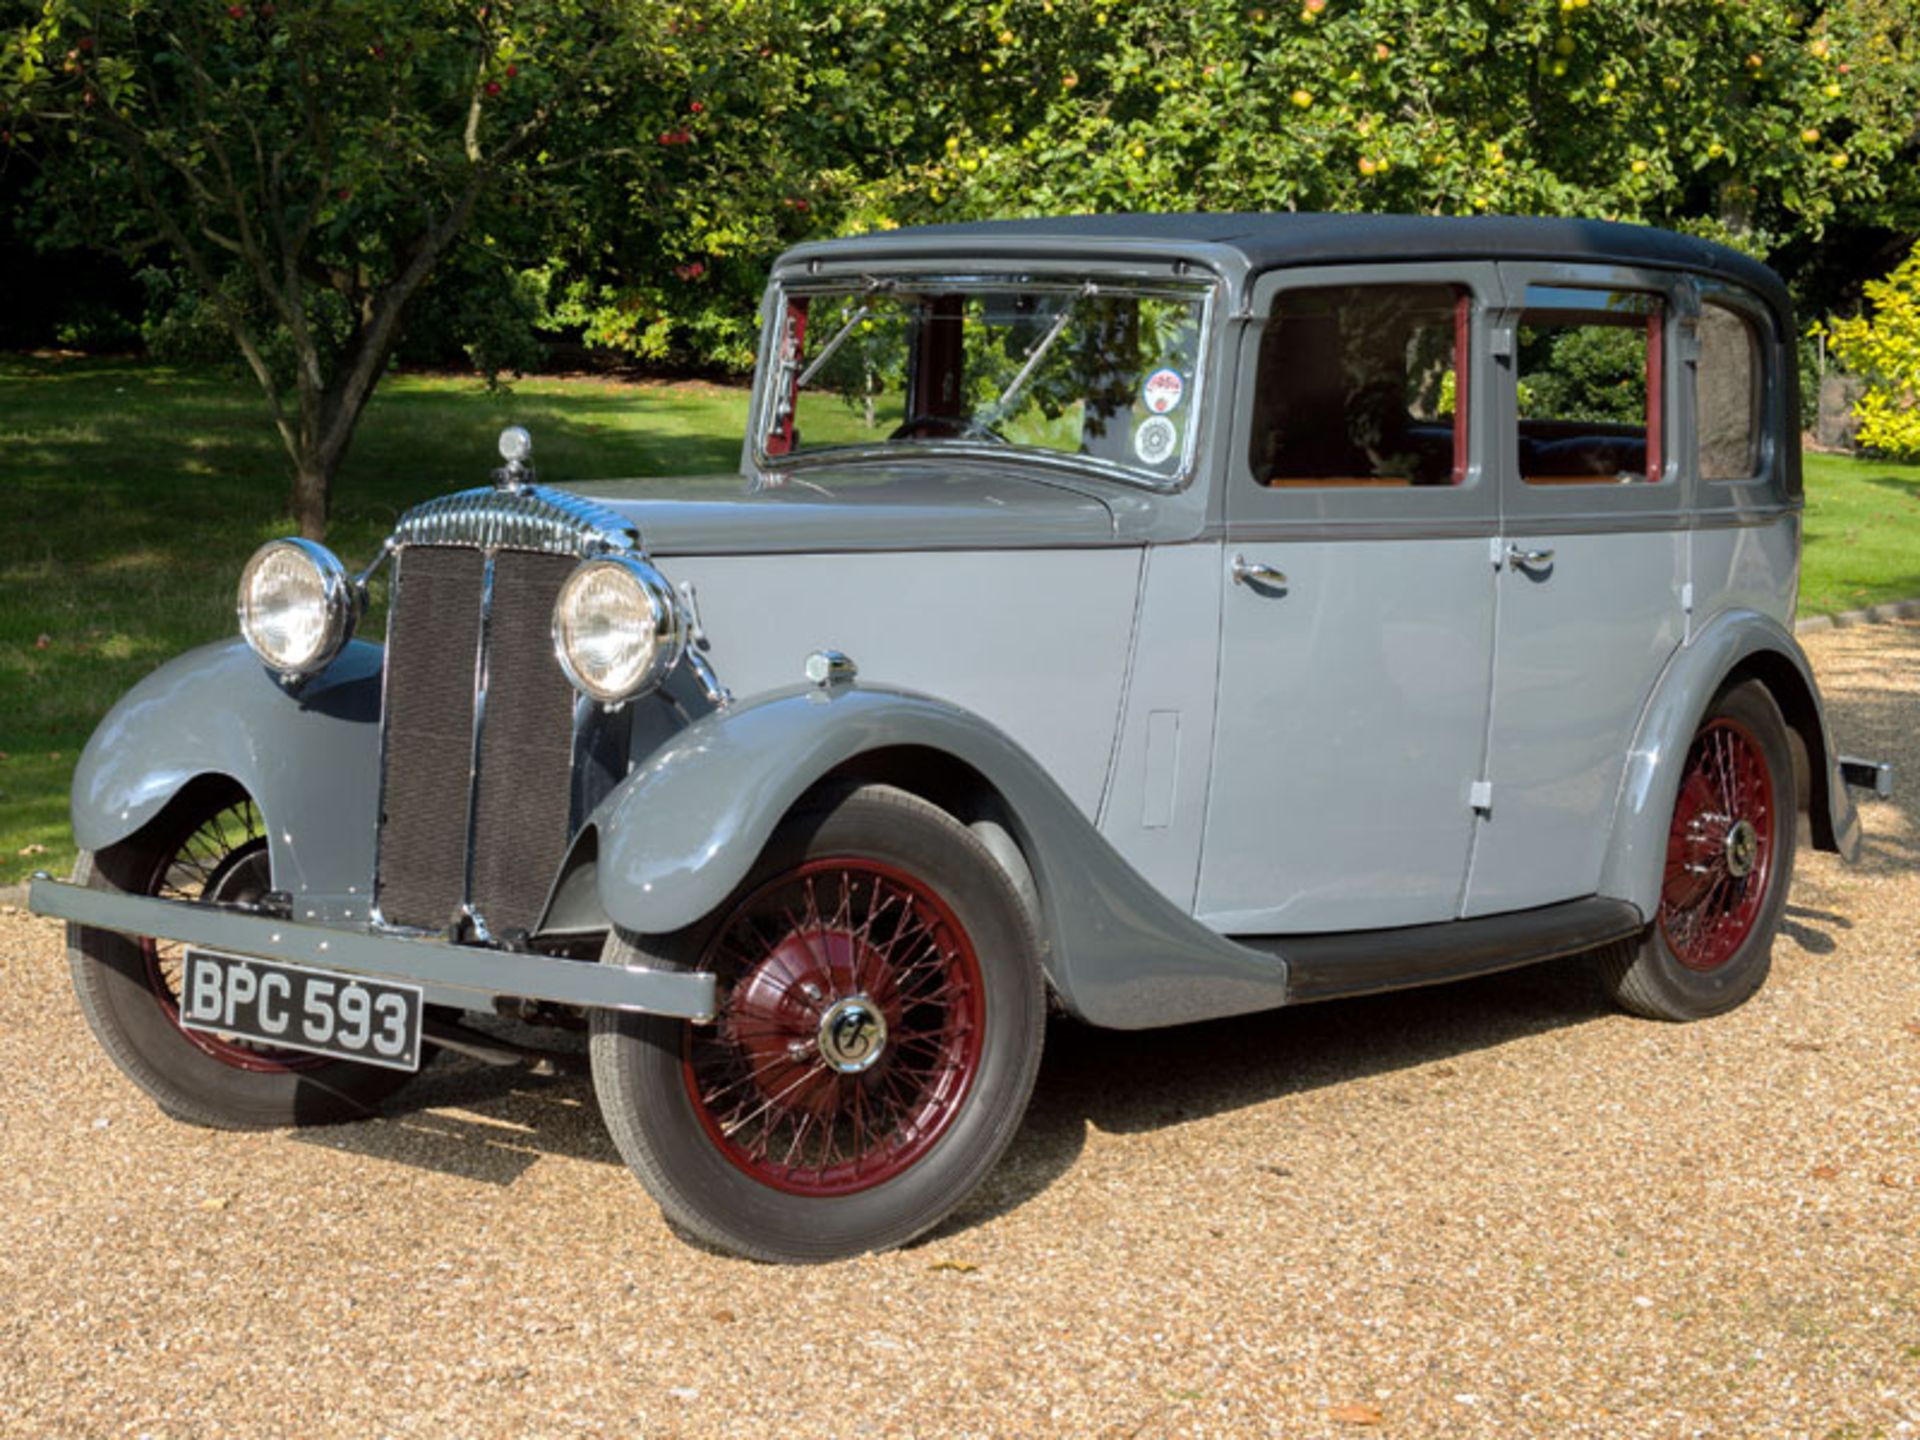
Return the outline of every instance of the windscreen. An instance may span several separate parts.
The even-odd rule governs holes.
[[[1193,432],[1206,306],[1205,291],[1154,290],[1085,282],[1005,284],[899,280],[786,295],[764,448],[770,456],[808,455],[838,450],[901,447],[989,447],[1098,461],[1155,481],[1174,480],[1186,467]]]

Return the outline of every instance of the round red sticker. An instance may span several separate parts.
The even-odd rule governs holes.
[[[1178,407],[1184,392],[1184,381],[1179,373],[1169,368],[1162,368],[1149,375],[1143,385],[1142,396],[1147,407],[1153,414],[1165,414]]]

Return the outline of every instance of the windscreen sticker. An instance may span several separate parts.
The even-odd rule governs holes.
[[[1133,442],[1136,455],[1143,463],[1153,466],[1161,465],[1173,455],[1177,444],[1178,436],[1174,422],[1163,415],[1155,415],[1144,420],[1135,433]]]
[[[1155,415],[1165,415],[1179,406],[1184,392],[1184,381],[1178,372],[1170,368],[1162,368],[1147,376],[1142,388],[1142,397],[1147,408]]]

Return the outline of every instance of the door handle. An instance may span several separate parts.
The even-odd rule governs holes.
[[[1231,574],[1234,582],[1243,585],[1256,585],[1279,590],[1287,589],[1289,583],[1286,574],[1275,567],[1260,563],[1247,561],[1243,554],[1235,554],[1232,559]]]
[[[1510,567],[1517,569],[1542,569],[1552,566],[1555,553],[1553,548],[1524,549],[1516,545],[1508,545],[1506,552],[1506,557]]]

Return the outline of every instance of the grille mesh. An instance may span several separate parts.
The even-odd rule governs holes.
[[[569,836],[572,692],[550,649],[550,620],[553,598],[575,562],[567,556],[497,551],[484,663],[486,694],[476,777],[474,773],[475,678],[483,662],[481,611],[486,558],[477,548],[409,545],[398,556],[388,636],[382,813],[377,898],[382,916],[390,923],[438,930],[452,924],[467,897],[469,802],[474,801],[472,902],[494,932],[534,925]]]
[[[570,557],[503,551],[496,558],[492,623],[489,628],[487,698],[481,736],[473,883],[477,905],[495,934],[509,928],[530,929],[536,924],[567,842],[571,785],[573,690],[553,653],[550,618],[559,589],[575,563]]]

